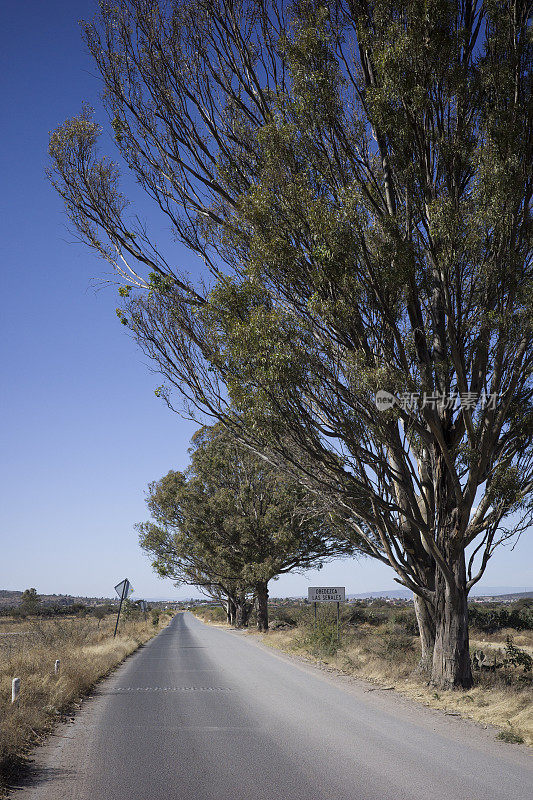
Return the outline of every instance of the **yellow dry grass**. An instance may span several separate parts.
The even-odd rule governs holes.
[[[495,649],[504,649],[507,637],[511,635],[514,645],[533,655],[533,631],[518,631],[508,628],[506,628],[492,634],[477,632],[473,632],[470,638],[470,642],[471,648],[480,649],[486,651],[491,651]]]
[[[53,726],[54,722],[92,687],[102,677],[108,674],[127,656],[152,637],[169,621],[171,615],[163,614],[155,626],[150,619],[121,620],[118,636],[113,640],[114,615],[103,619],[99,626],[95,618],[59,618],[55,620],[26,620],[19,623],[3,619],[0,632],[0,659],[0,791],[14,765]],[[11,684],[14,677],[21,678],[21,691],[19,701],[11,705]],[[54,675],[54,661],[60,659],[60,675]]]

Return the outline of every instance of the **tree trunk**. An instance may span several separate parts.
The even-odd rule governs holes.
[[[442,689],[460,688],[467,689],[473,685],[469,649],[468,612],[465,559],[463,550],[451,563],[447,560],[454,577],[453,582],[447,582],[438,566],[436,572],[436,633],[431,680],[432,685]]]
[[[252,607],[252,604],[247,601],[244,594],[236,598],[235,603],[236,607],[235,624],[236,628],[247,627]]]
[[[442,689],[469,689],[473,684],[469,648],[468,613],[466,570],[464,548],[464,530],[467,520],[464,510],[458,507],[451,476],[442,454],[436,458],[435,479],[435,500],[437,529],[436,544],[446,567],[445,572],[436,562],[435,573],[435,606],[436,634],[431,679],[432,685]]]
[[[429,677],[431,673],[434,653],[435,639],[436,632],[434,611],[428,602],[417,595],[414,595],[414,606],[420,635],[421,655],[417,670],[420,673]]]
[[[256,586],[257,610],[257,626],[260,631],[267,631],[269,623],[268,616],[268,581],[261,581]]]
[[[236,609],[235,602],[233,598],[228,596],[227,601],[226,607],[227,621],[229,625],[235,625]]]

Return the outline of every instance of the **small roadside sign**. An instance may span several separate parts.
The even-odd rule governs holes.
[[[345,587],[308,587],[308,602],[345,602]]]
[[[119,583],[114,587],[117,594],[122,600],[128,598],[132,594],[134,590],[131,584],[128,579],[125,579]]]
[[[317,602],[325,602],[336,603],[337,609],[337,640],[340,641],[339,625],[340,617],[340,603],[345,601],[345,587],[308,587],[308,601],[313,603],[314,608],[315,628],[317,624]]]
[[[120,602],[117,617],[114,633],[114,639],[116,636],[123,601],[131,595],[134,590],[131,584],[128,579],[124,579],[124,580],[120,582],[114,587],[117,594],[120,598]]]

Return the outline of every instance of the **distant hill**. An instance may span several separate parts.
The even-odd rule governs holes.
[[[355,594],[347,594],[347,599],[365,599],[376,598],[399,599],[412,599],[412,592],[406,589],[399,589],[397,590],[387,590],[370,592]]]
[[[481,595],[485,598],[490,597],[494,597],[498,600],[507,602],[512,601],[528,598],[533,598],[533,590],[528,591],[503,594],[491,595],[485,594]],[[475,595],[475,597],[480,597],[480,595]]]
[[[520,600],[518,599],[533,597],[533,589],[527,589],[521,590],[516,587],[485,587],[475,587],[470,594],[470,598],[479,597],[496,597],[503,601]],[[412,593],[406,589],[397,589],[392,590],[388,590],[369,592],[357,594],[348,594],[347,598],[358,599],[378,598],[399,599],[412,599]]]
[[[496,596],[500,597],[507,596],[516,596],[517,600],[521,596],[530,596],[533,591],[533,587],[519,587],[515,586],[513,587],[505,586],[495,587],[475,586],[469,596],[481,596],[485,597],[490,596]]]

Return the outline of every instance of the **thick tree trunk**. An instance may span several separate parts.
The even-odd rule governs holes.
[[[469,689],[473,684],[469,648],[468,613],[466,570],[463,539],[466,520],[465,510],[458,507],[452,479],[443,455],[439,454],[436,460],[435,485],[437,528],[436,544],[446,566],[445,572],[436,562],[435,575],[435,608],[436,631],[431,680],[432,685],[442,689]]]
[[[420,635],[421,655],[417,670],[419,672],[430,677],[432,669],[436,632],[434,611],[428,602],[417,595],[414,595],[414,606]]]
[[[468,689],[473,685],[469,649],[468,610],[466,583],[466,573],[464,551],[451,562],[447,559],[454,578],[453,582],[447,582],[439,567],[436,571],[436,634],[432,669],[431,682],[434,686],[444,689],[457,688]]]
[[[239,628],[248,626],[249,617],[252,609],[252,604],[247,601],[244,595],[237,597],[235,602],[236,606],[235,626]]]
[[[257,626],[260,631],[267,631],[269,626],[268,613],[268,581],[261,581],[256,586],[257,612]]]

